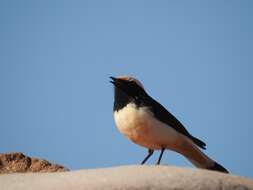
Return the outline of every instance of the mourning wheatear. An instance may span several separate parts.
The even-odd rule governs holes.
[[[162,150],[156,164],[160,164],[163,153],[165,149],[169,149],[179,153],[186,157],[191,163],[197,167],[212,170],[228,173],[226,169],[203,153],[199,148],[205,149],[206,144],[204,142],[193,136],[187,131],[180,121],[179,121],[158,102],[148,95],[140,81],[132,77],[124,76],[118,77],[109,77],[112,79],[111,83],[114,84],[114,117],[116,125],[119,131],[129,139],[135,143],[148,149],[148,154],[140,164],[144,164],[153,153],[156,150]]]

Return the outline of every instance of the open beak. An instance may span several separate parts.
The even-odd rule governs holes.
[[[117,79],[116,78],[111,76],[110,79],[112,80],[109,82],[115,85]]]
[[[110,83],[112,83],[115,87],[122,88],[122,86],[125,86],[126,81],[125,80],[114,77],[111,76],[110,79],[111,79]]]

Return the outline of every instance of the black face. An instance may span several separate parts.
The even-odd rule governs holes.
[[[146,94],[146,93],[143,88],[138,85],[135,81],[119,79],[113,77],[109,77],[112,79],[111,83],[114,84],[114,107],[114,111],[118,111],[119,110],[128,104],[128,103],[133,102],[139,105],[141,100],[141,97]]]

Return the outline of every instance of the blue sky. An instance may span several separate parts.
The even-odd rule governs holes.
[[[117,131],[112,115],[113,91],[108,77],[122,74],[135,76],[142,81],[149,94],[159,101],[182,122],[191,133],[208,143],[206,153],[224,166],[234,174],[253,178],[253,151],[252,147],[253,119],[253,84],[253,47],[252,1],[115,1],[53,1],[49,0],[41,1],[14,1],[0,0],[0,7],[0,106],[0,152],[20,151],[30,156],[43,158],[66,166],[73,170],[87,168],[107,167],[140,163],[146,154],[146,150],[130,142]],[[166,151],[161,163],[186,167],[193,167],[186,159],[172,151]],[[148,163],[154,163],[158,156],[157,152]]]

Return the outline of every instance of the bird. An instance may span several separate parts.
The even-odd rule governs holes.
[[[137,79],[131,76],[120,76],[116,77],[110,77],[110,81],[114,87],[114,95],[113,114],[115,123],[118,130],[132,142],[141,146],[148,150],[148,154],[140,164],[145,164],[146,162],[156,150],[160,151],[160,154],[156,164],[159,165],[165,150],[170,150],[178,153],[182,155],[198,168],[219,171],[217,172],[229,173],[229,171],[206,155],[201,149],[206,149],[206,144],[201,140],[195,137],[189,133],[181,122],[164,107],[147,93],[142,83]]]

